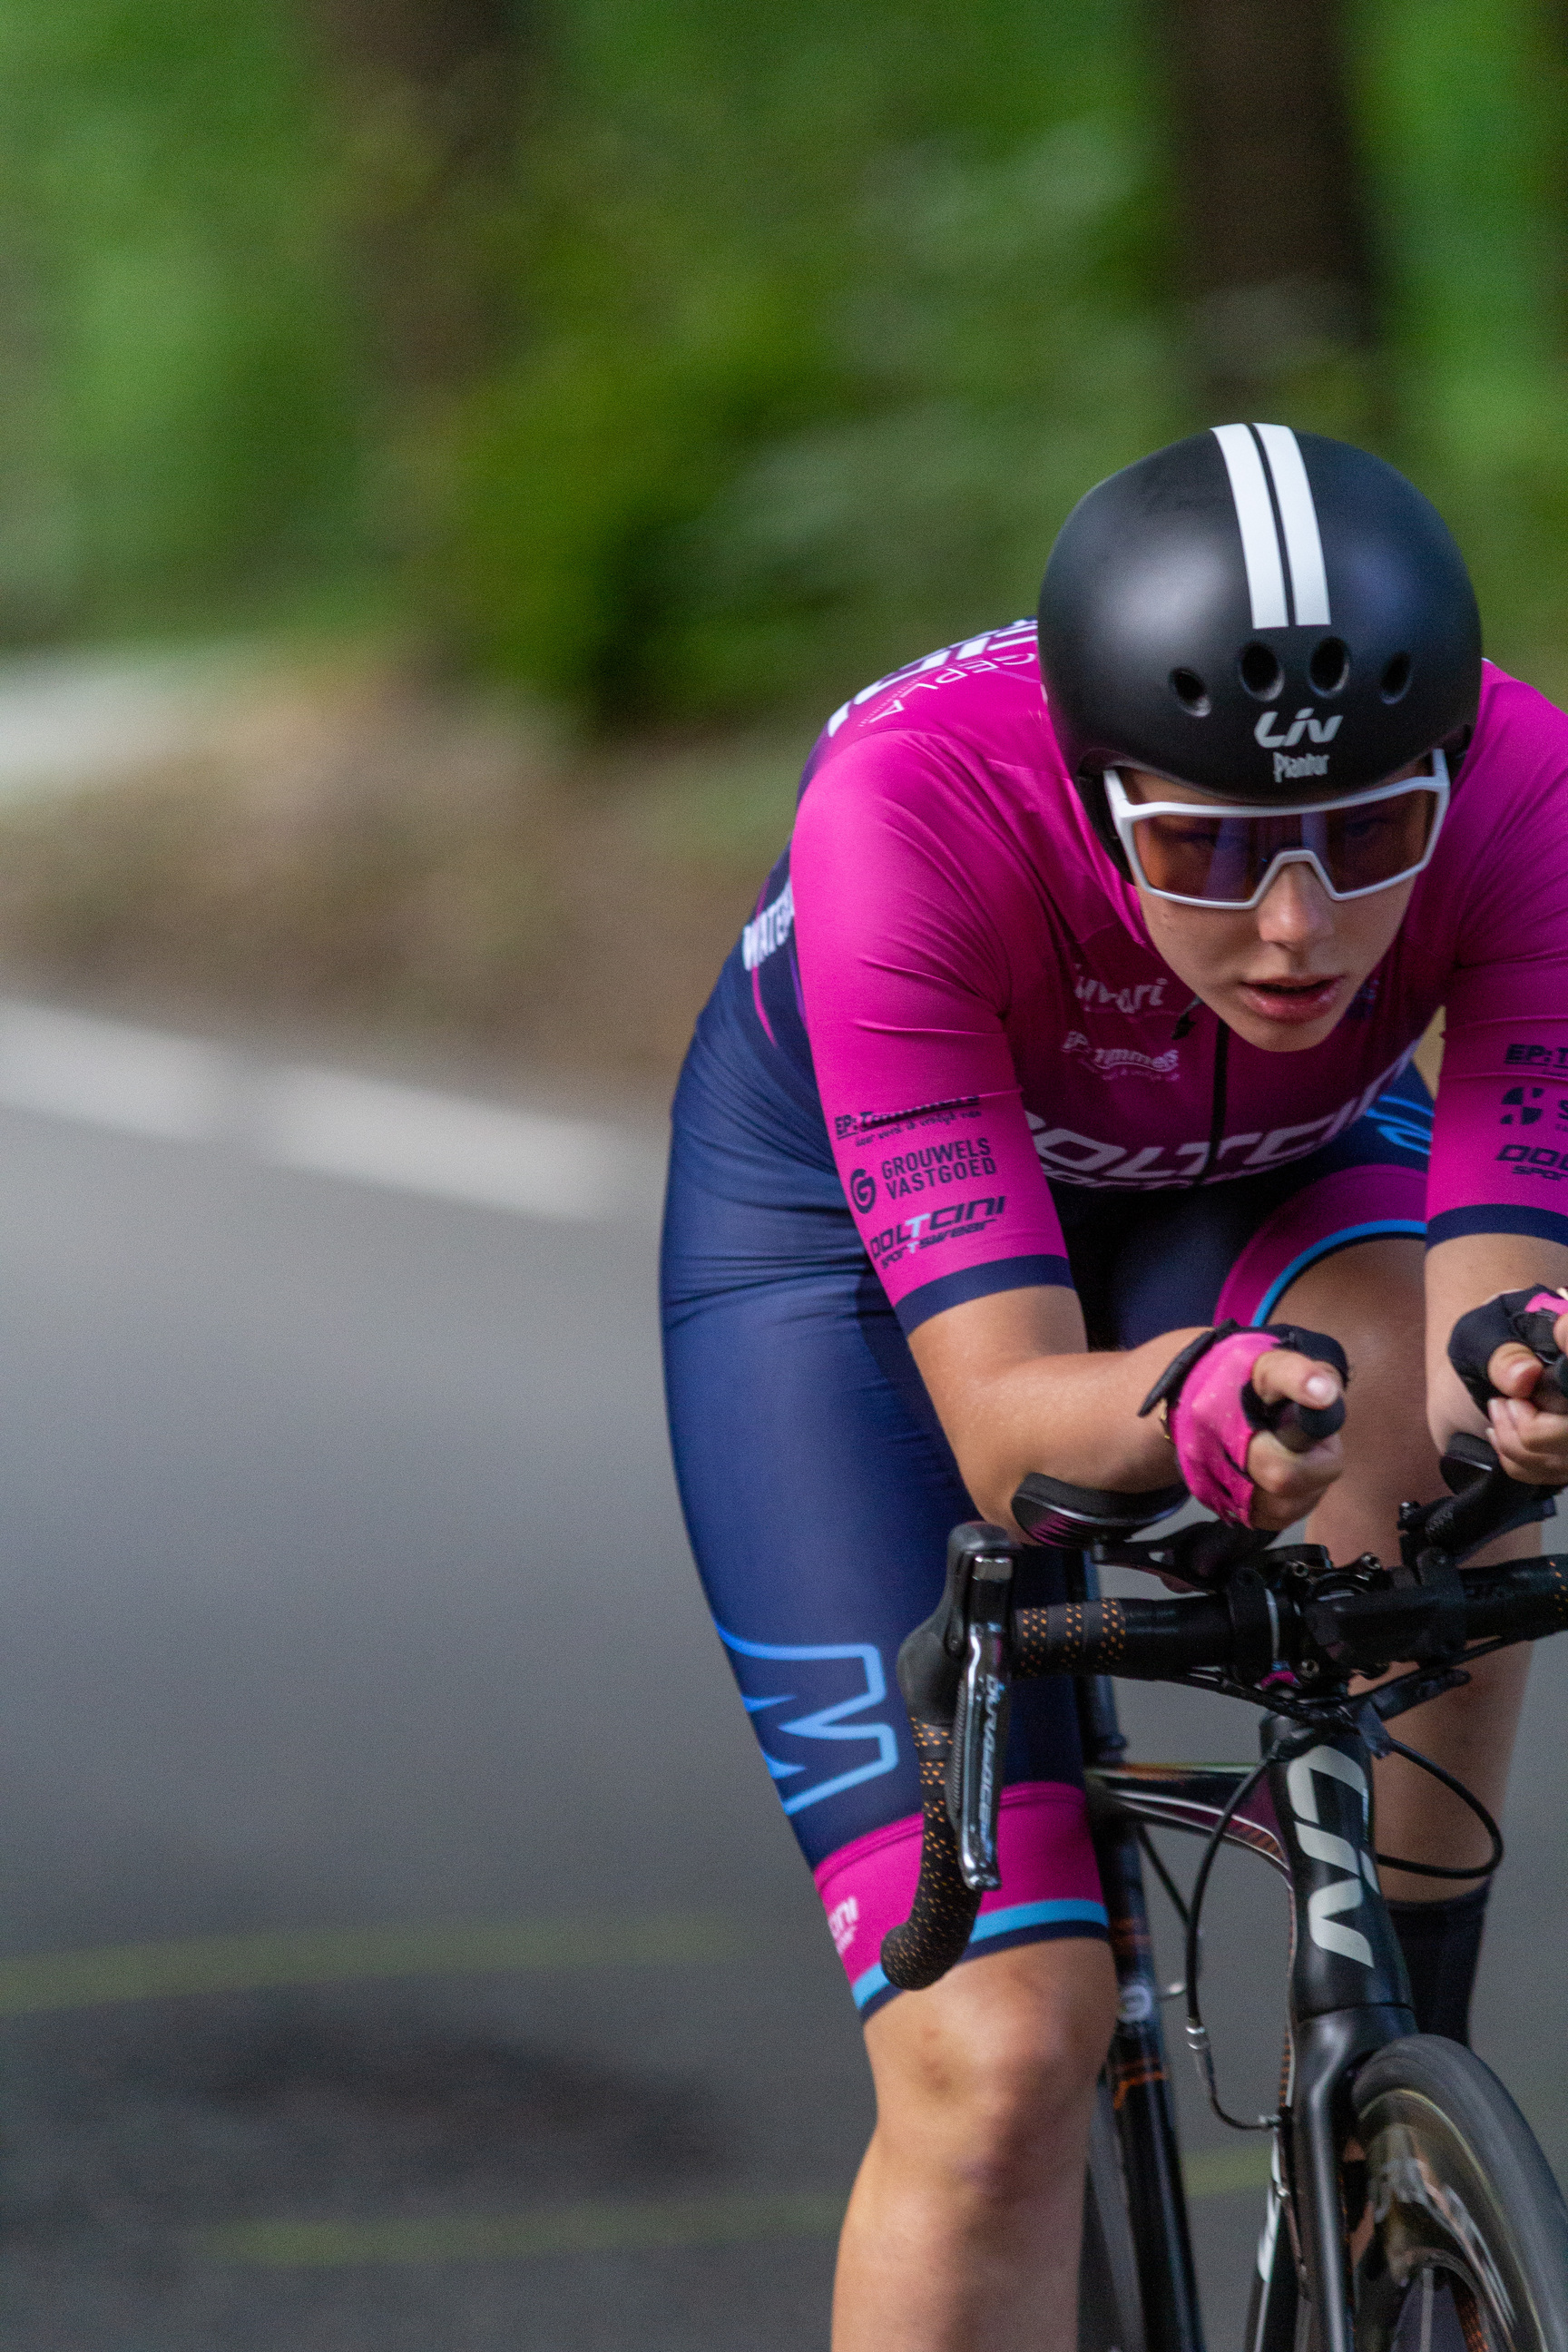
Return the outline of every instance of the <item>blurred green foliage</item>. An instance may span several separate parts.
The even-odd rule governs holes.
[[[353,516],[364,422],[346,328],[334,157],[291,13],[255,0],[0,0],[0,628],[12,638],[233,621],[300,595],[324,570],[339,573]]]
[[[1120,5],[839,5],[811,0],[781,13],[724,0],[665,0],[652,10],[580,0],[560,64],[560,111],[530,152],[525,178],[534,331],[509,376],[482,389],[468,415],[445,576],[461,634],[494,665],[609,716],[707,715],[837,686],[921,644],[1028,606],[1053,527],[1081,488],[1179,422],[1156,305],[1157,221],[1147,126],[1155,117],[1135,22]]]
[[[1459,538],[1477,581],[1490,655],[1568,700],[1568,15],[1522,0],[1360,0],[1356,67],[1390,292],[1389,410],[1382,445],[1439,504]]]
[[[366,594],[448,656],[615,725],[702,721],[826,701],[924,647],[1027,608],[1055,526],[1090,481],[1162,438],[1201,423],[1176,301],[1157,42],[1132,0],[558,0],[552,17],[518,17],[531,95],[489,232],[516,284],[515,310],[475,375],[417,399],[384,377],[354,239],[362,149],[300,0],[0,0],[0,632],[10,638],[248,622]],[[1564,398],[1564,32],[1531,0],[1353,0],[1350,33],[1390,303],[1375,436],[1445,507],[1476,565],[1493,650],[1560,690],[1568,688],[1568,402]],[[1293,388],[1288,421],[1317,422],[1310,386]]]

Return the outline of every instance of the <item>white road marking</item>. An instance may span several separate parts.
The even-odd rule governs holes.
[[[142,1028],[13,1002],[0,1002],[0,1106],[83,1121],[132,1133],[203,1141],[219,1131],[230,1115],[237,1069],[230,1055],[208,1045]]]
[[[595,1125],[321,1069],[294,1068],[279,1071],[262,1089],[258,1144],[262,1156],[277,1164],[541,1217],[585,1220],[607,1219],[626,1203],[621,1158],[606,1129]]]
[[[0,1108],[65,1118],[127,1134],[237,1147],[274,1166],[540,1218],[595,1223],[656,1214],[662,1185],[658,1155],[650,1137],[631,1128],[517,1108],[325,1068],[265,1066],[207,1042],[12,1000],[0,1000]]]
[[[213,719],[258,663],[255,649],[218,645],[182,654],[79,653],[12,656],[0,660],[0,802],[16,803],[92,785],[112,785],[198,748]]]

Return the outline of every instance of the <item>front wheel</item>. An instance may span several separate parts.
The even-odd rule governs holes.
[[[1089,2146],[1079,2305],[1079,2352],[1145,2352],[1136,2257],[1118,2134],[1110,2091],[1102,2078],[1098,2087]]]
[[[1433,2298],[1450,2297],[1468,2352],[1568,2352],[1568,2209],[1525,2121],[1502,2084],[1470,2050],[1436,2036],[1416,2035],[1378,2048],[1355,2079],[1353,2100],[1366,2169],[1366,2207],[1373,2231],[1354,2271],[1356,2352],[1389,2352],[1397,2336],[1403,2352],[1415,2326],[1431,2342]]]

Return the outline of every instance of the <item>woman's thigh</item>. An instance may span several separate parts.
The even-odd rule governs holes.
[[[677,1201],[674,1230],[718,1239],[707,1266],[748,1265],[749,1278],[727,1287],[706,1282],[695,1246],[666,1253],[666,1380],[678,1478],[692,1546],[720,1637],[778,1795],[813,1873],[858,2006],[868,2016],[894,1996],[879,1966],[882,1934],[907,1915],[918,1867],[921,1790],[909,1725],[895,1680],[898,1646],[940,1600],[950,1528],[974,1515],[898,1325],[865,1261],[826,1262],[819,1232],[814,1265],[805,1245],[767,1274],[761,1254],[736,1246],[742,1209],[710,1198],[703,1216],[689,1198]],[[1021,1685],[1012,1711],[1001,1832],[1004,1890],[984,1899],[971,1956],[1049,1937],[1105,1935],[1105,1914],[1086,1823],[1075,1706],[1068,1684]],[[1060,1592],[1060,1557],[1042,1549],[1023,1570],[1031,1600]]]
[[[1308,1157],[1198,1187],[1144,1192],[1098,1192],[1052,1185],[1093,1345],[1129,1348],[1175,1328],[1233,1318],[1244,1325],[1310,1318],[1300,1307],[1316,1274],[1346,1251],[1360,1258],[1363,1243],[1405,1242],[1418,1259],[1425,1234],[1425,1191],[1432,1104],[1417,1072],[1407,1069],[1346,1133]]]

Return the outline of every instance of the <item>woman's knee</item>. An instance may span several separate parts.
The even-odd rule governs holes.
[[[1425,1309],[1422,1247],[1414,1238],[1384,1237],[1351,1246],[1311,1266],[1283,1294],[1277,1318],[1331,1333],[1345,1346],[1352,1371],[1346,1402],[1350,1425],[1371,1413],[1385,1426],[1390,1418],[1428,1444],[1425,1433]]]
[[[878,2091],[879,2137],[894,2158],[942,2173],[987,2200],[1005,2201],[1034,2193],[1065,2157],[1078,2170],[1095,2083],[1115,2022],[1116,1982],[1108,1948],[1096,1940],[1073,1939],[1026,1947],[966,1962],[929,1993],[902,1997],[873,2021],[867,2034]]]
[[[1338,1550],[1370,1541],[1384,1551],[1393,1540],[1394,1514],[1401,1501],[1426,1498],[1442,1490],[1436,1454],[1428,1433],[1426,1407],[1425,1333],[1421,1246],[1415,1240],[1391,1237],[1356,1244],[1312,1265],[1280,1301],[1279,1318],[1331,1334],[1344,1345],[1352,1369],[1347,1391],[1343,1477],[1321,1507],[1312,1533]]]

